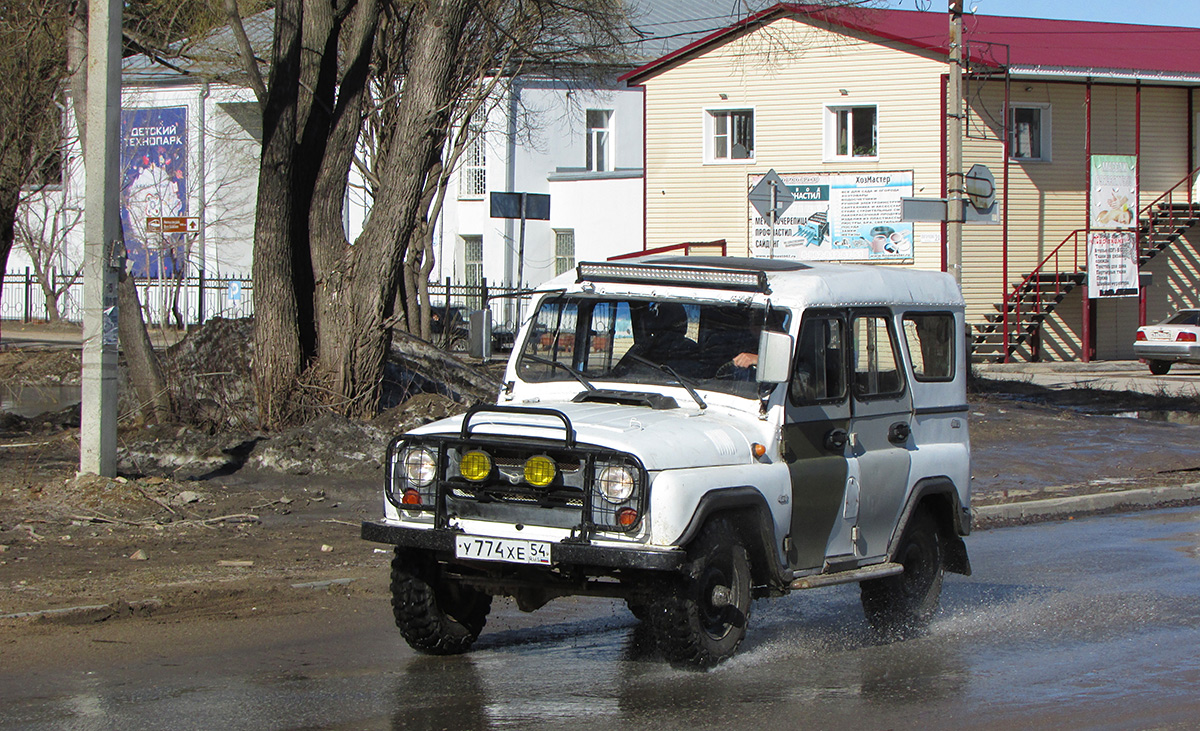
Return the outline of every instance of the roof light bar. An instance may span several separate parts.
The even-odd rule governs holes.
[[[577,265],[577,281],[609,282],[687,286],[712,289],[722,289],[770,293],[766,272],[756,270],[744,270],[660,265],[643,263],[612,263],[582,262]]]

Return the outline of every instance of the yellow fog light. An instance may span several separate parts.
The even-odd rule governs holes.
[[[486,479],[491,473],[492,465],[490,457],[485,453],[481,451],[472,451],[463,455],[460,464],[460,474],[466,479],[474,482],[478,482]]]
[[[539,487],[547,486],[554,478],[556,471],[555,464],[548,456],[540,455],[529,458],[524,464],[524,479],[530,484]]]

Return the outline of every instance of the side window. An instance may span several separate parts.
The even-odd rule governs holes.
[[[854,392],[857,399],[866,399],[902,393],[904,382],[900,369],[898,355],[887,319],[884,315],[864,314],[855,317],[852,324],[854,355]]]
[[[915,377],[919,381],[939,381],[952,380],[954,376],[955,359],[954,316],[948,313],[916,313],[906,315],[903,320],[904,336],[905,342]]]
[[[846,348],[845,321],[839,317],[831,314],[806,317],[802,326],[798,343],[793,373],[789,386],[789,395],[793,405],[804,405],[844,399],[846,392]]]

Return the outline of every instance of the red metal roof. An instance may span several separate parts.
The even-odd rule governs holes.
[[[1066,20],[1053,20],[977,15],[968,15],[963,18],[964,38],[973,63],[991,66],[1034,67],[1134,71],[1141,75],[1178,74],[1200,74],[1200,29]],[[943,55],[947,55],[949,22],[947,13],[854,7],[826,7],[782,2],[731,27],[719,31],[676,52],[651,62],[621,78],[634,82],[695,53],[782,16],[803,16],[807,22],[865,33]]]

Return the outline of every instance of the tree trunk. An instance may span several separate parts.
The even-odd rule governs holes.
[[[169,421],[172,414],[170,394],[141,313],[141,309],[134,278],[122,269],[118,285],[118,336],[123,348],[129,378],[134,388],[142,415],[147,422],[158,423]]]
[[[300,49],[301,0],[279,0],[275,12],[275,37],[270,84],[263,112],[263,139],[258,190],[252,277],[255,304],[254,367],[259,415],[262,426],[271,427],[285,422],[294,403],[298,378],[303,366],[300,338],[299,309],[294,280],[293,239],[294,205],[291,172],[294,158],[297,129],[297,91]]]
[[[423,60],[409,69],[396,117],[395,131],[379,168],[381,183],[370,217],[359,239],[348,251],[349,266],[345,274],[352,286],[344,288],[330,314],[338,318],[332,323],[322,322],[322,333],[337,333],[337,347],[327,350],[322,341],[321,354],[336,361],[347,416],[370,415],[376,406],[390,337],[389,319],[392,298],[400,282],[405,248],[413,240],[430,170],[441,152],[446,133],[455,59],[459,40],[472,0],[429,0],[414,12],[419,16],[413,19],[412,57]]]

